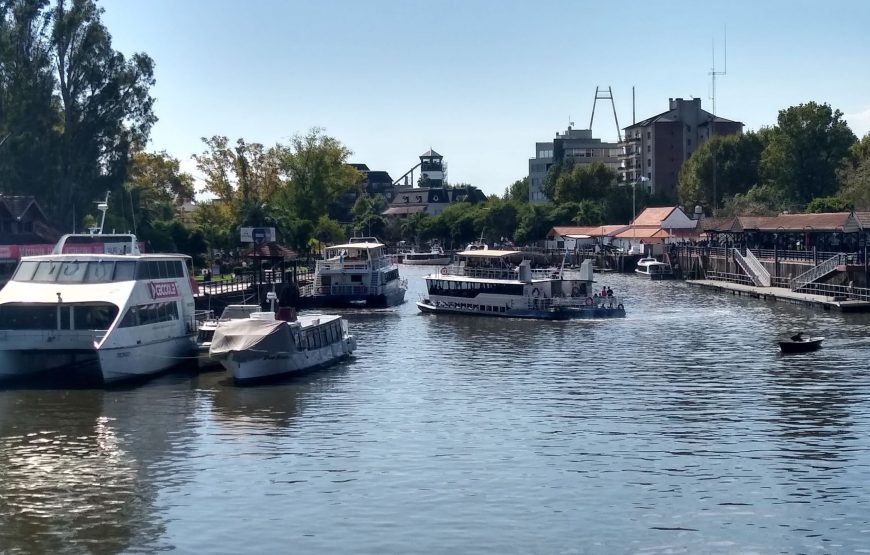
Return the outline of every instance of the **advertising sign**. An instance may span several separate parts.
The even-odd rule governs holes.
[[[254,243],[259,244],[267,242],[275,242],[276,238],[275,227],[242,227],[240,229],[241,241],[247,243]]]
[[[158,299],[174,297],[178,296],[177,288],[175,282],[149,282],[148,287],[152,299]]]

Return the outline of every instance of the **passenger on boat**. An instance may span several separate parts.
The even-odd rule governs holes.
[[[793,341],[798,342],[803,341],[802,332],[798,332],[798,333],[790,337],[792,338],[789,338]]]
[[[607,290],[607,297],[613,297],[613,291],[608,285]]]

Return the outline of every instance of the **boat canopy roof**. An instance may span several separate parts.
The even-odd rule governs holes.
[[[508,250],[487,250],[479,249],[477,250],[467,250],[457,253],[460,256],[487,258],[502,258],[508,256],[522,254],[522,251]]]
[[[381,243],[375,242],[356,242],[347,244],[331,245],[326,248],[330,250],[337,249],[363,249],[367,250],[374,249],[380,247],[384,247],[385,245]]]

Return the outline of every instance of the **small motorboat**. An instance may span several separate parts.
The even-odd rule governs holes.
[[[804,337],[802,333],[798,333],[787,340],[779,341],[779,345],[782,353],[791,353],[810,352],[819,349],[824,338],[822,337]]]

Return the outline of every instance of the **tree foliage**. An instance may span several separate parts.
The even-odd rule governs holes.
[[[761,162],[762,175],[798,203],[805,204],[814,198],[834,195],[838,189],[837,172],[857,138],[849,128],[841,111],[832,109],[828,104],[809,102],[779,111],[777,126],[770,132],[770,141],[764,150]]]
[[[759,166],[764,146],[763,134],[749,132],[749,133],[714,137],[700,146],[683,165],[678,180],[678,194],[680,201],[684,206],[691,207],[701,205],[711,209],[721,204],[723,198],[745,193],[759,182]]]
[[[840,173],[841,183],[840,197],[848,201],[858,210],[866,211],[870,209],[870,133],[868,133],[850,149],[850,155],[844,163]]]
[[[506,188],[505,192],[504,199],[516,202],[528,202],[529,198],[529,177],[525,177],[516,181],[508,187]]]
[[[552,198],[556,203],[579,202],[586,200],[600,200],[604,198],[608,189],[615,184],[617,176],[616,172],[601,162],[594,162],[590,164],[574,164],[561,170],[555,180],[554,190]]]
[[[156,120],[149,90],[154,83],[152,59],[144,54],[134,54],[128,58],[113,49],[109,32],[101,21],[102,9],[92,0],[0,0],[0,142],[0,182],[7,193],[34,194],[45,211],[59,222],[73,225],[108,190],[121,193],[131,155],[137,146],[146,144],[151,127]]]

